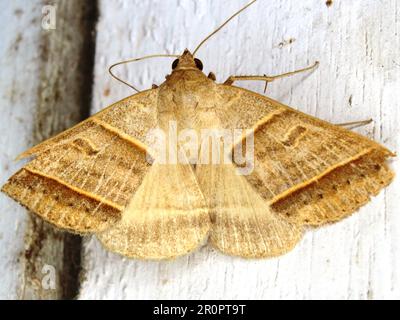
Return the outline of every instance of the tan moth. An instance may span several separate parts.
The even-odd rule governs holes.
[[[23,153],[19,158],[33,157],[31,161],[8,180],[1,190],[47,221],[60,228],[80,234],[95,234],[107,249],[129,257],[151,259],[165,259],[187,254],[206,242],[226,254],[255,258],[276,256],[287,252],[299,242],[306,228],[315,227],[340,220],[354,212],[392,181],[393,173],[385,162],[394,154],[381,145],[353,132],[302,113],[269,98],[233,85],[236,80],[261,80],[267,83],[276,79],[312,69],[314,66],[278,76],[231,76],[222,84],[217,83],[213,74],[206,76],[202,71],[202,62],[194,57],[199,48],[228,22],[255,1],[253,1],[236,13],[200,43],[192,53],[186,50],[180,55],[157,55],[144,57],[177,57],[164,83],[121,100],[73,127]],[[250,150],[250,170],[244,170],[249,162],[238,161],[237,155],[243,154],[243,150]],[[151,143],[151,137],[162,142],[159,149]],[[160,138],[154,132],[168,133]],[[136,61],[143,58],[121,62]]]

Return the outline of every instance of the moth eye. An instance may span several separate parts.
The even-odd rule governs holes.
[[[175,69],[177,66],[179,62],[179,59],[177,59],[173,61],[172,65],[172,69]]]
[[[199,59],[195,58],[194,60],[197,68],[201,71],[203,70],[203,65],[202,63]]]

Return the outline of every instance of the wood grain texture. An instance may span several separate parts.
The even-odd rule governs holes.
[[[14,2],[11,7],[9,3],[3,2],[0,4],[1,20],[10,22],[0,29],[2,42],[0,42],[2,73],[0,84],[1,95],[0,96],[3,114],[1,118],[1,183],[4,183],[9,175],[18,168],[18,164],[9,161],[17,154],[32,143],[33,120],[34,114],[26,111],[25,105],[34,106],[37,101],[37,83],[33,80],[39,76],[39,66],[36,62],[38,58],[38,45],[40,29],[40,23],[31,26],[29,20],[24,18],[22,26],[19,22],[28,11],[31,19],[38,16],[29,13],[34,10],[36,4],[32,2],[24,5],[26,12],[21,8],[23,4]],[[0,195],[0,204],[2,215],[0,222],[0,239],[1,243],[0,258],[0,267],[6,276],[2,278],[2,284],[0,288],[0,296],[5,299],[10,299],[18,297],[23,282],[24,266],[20,261],[24,246],[24,235],[29,221],[24,209],[7,199],[4,195]],[[19,144],[15,143],[14,137],[18,137]],[[26,31],[22,37],[22,30]]]
[[[397,1],[336,1],[328,8],[323,0],[308,0],[300,3],[285,1],[261,1],[231,24],[199,51],[198,56],[204,63],[206,72],[213,71],[220,82],[233,74],[277,74],[308,65],[319,59],[321,67],[311,75],[300,76],[275,82],[268,87],[268,95],[302,111],[333,122],[343,122],[373,117],[374,124],[357,130],[396,151],[400,142],[396,124],[399,120],[397,85],[400,73],[399,61],[396,54],[400,47],[398,36],[400,20]],[[283,257],[270,260],[249,261],[225,256],[205,246],[198,252],[171,262],[130,261],[104,251],[96,239],[86,239],[84,254],[85,279],[82,283],[80,298],[183,298],[391,298],[400,296],[400,280],[398,270],[400,266],[398,198],[398,179],[357,214],[337,224],[307,234],[294,251]],[[107,66],[116,61],[133,56],[164,52],[179,53],[186,47],[193,48],[204,36],[224,19],[227,12],[233,12],[245,3],[237,1],[203,2],[185,1],[158,1],[146,2],[100,1],[100,18],[98,27],[93,112],[131,93],[128,89],[113,82],[106,74]],[[136,85],[147,88],[153,83],[160,83],[170,68],[170,62],[152,61],[123,68],[118,73]],[[244,83],[245,87],[261,93],[263,84]],[[400,169],[396,158],[391,165],[395,170]]]
[[[1,2],[1,18],[5,25],[1,31],[1,55],[3,70],[1,85],[3,115],[1,119],[1,148],[2,152],[1,183],[12,172],[22,165],[13,161],[21,151],[69,127],[80,119],[90,100],[91,75],[90,70],[90,59],[85,61],[83,53],[90,57],[90,24],[92,17],[90,7],[80,1],[62,1],[57,1],[56,30],[46,30],[42,28],[42,8],[49,3],[42,1],[25,1]],[[79,247],[80,239],[56,230],[45,223],[29,215],[27,211],[8,202],[1,195],[2,218],[0,223],[1,241],[1,249],[0,265],[6,276],[0,287],[0,297],[11,299],[36,299],[61,298],[69,295],[74,282],[70,277],[71,267],[79,258]],[[46,273],[46,266],[54,267],[55,288],[43,286],[42,280]],[[78,244],[78,256],[70,255],[70,248]]]

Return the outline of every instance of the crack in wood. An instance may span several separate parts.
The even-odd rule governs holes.
[[[84,2],[77,0],[62,0],[57,3],[57,30],[43,31],[40,56],[41,74],[39,79],[38,98],[33,136],[34,144],[44,140],[80,121],[90,115],[90,108],[92,92],[94,58],[95,50],[95,32],[98,15],[97,1]],[[26,246],[23,256],[24,260],[24,284],[19,298],[26,299],[74,299],[79,292],[81,272],[81,237],[57,230],[32,214],[25,238]],[[56,273],[56,290],[45,290],[40,280],[43,276],[42,269],[44,265],[54,266]]]

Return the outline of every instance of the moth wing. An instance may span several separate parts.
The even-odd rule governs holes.
[[[284,218],[272,212],[267,202],[257,193],[253,189],[244,176],[240,175],[232,164],[209,164],[196,166],[196,172],[203,193],[208,202],[212,224],[210,232],[209,243],[217,249],[227,254],[249,258],[261,258],[281,255],[292,249],[302,237],[303,228],[288,221]]]
[[[83,121],[51,138],[44,141],[20,154],[17,159],[21,159],[40,154],[40,153],[50,149],[54,146],[71,140],[78,137],[88,129],[96,125],[100,125],[111,131],[124,137],[129,137],[133,138],[139,142],[144,143],[148,129],[157,127],[157,113],[156,113],[158,94],[156,89],[150,89],[128,97],[113,104],[95,114]]]
[[[113,105],[73,127],[23,153],[20,158],[31,156],[36,157],[9,179],[2,189],[8,195],[47,221],[61,228],[80,233],[100,231],[119,220],[122,211],[141,183],[150,166],[146,159],[145,147],[141,140],[148,129],[156,126],[156,94],[154,89],[127,98]]]
[[[259,195],[269,203],[273,211],[298,224],[319,225],[339,220],[355,211],[383,188],[390,183],[394,175],[386,163],[387,158],[394,155],[386,148],[367,138],[343,128],[297,111],[276,101],[247,90],[230,86],[221,86],[220,90],[225,97],[226,103],[219,108],[219,117],[232,128],[251,128],[254,133],[254,169],[246,178]],[[245,144],[242,140],[236,147]]]
[[[112,227],[97,235],[102,244],[108,249],[128,257],[147,259],[165,259],[172,258],[189,253],[206,240],[210,226],[207,206],[199,187],[192,168],[189,164],[162,164],[154,163],[137,192],[123,212],[121,220]]]

